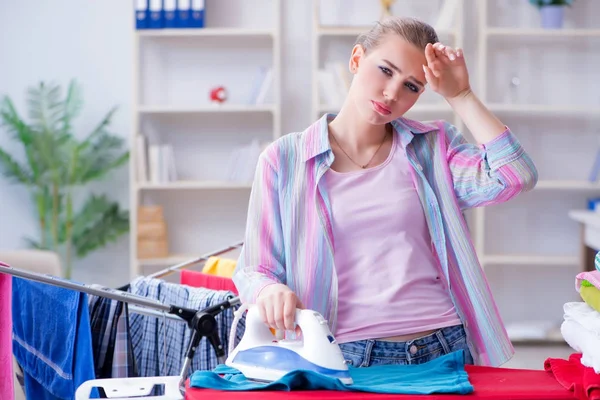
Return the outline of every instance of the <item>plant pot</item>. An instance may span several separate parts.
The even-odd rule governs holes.
[[[549,5],[547,6],[542,6],[540,9],[541,20],[541,24],[544,29],[560,29],[563,27],[564,15],[564,6],[558,5]]]

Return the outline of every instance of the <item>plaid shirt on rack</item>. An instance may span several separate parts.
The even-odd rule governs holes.
[[[88,303],[90,316],[90,322],[96,379],[107,378],[121,378],[137,376],[132,352],[126,350],[132,348],[128,330],[128,316],[127,309],[122,302],[102,297],[92,296],[90,294]]]
[[[182,368],[191,335],[191,331],[185,322],[170,319],[133,313],[130,317],[130,326],[134,353],[139,375],[144,377],[178,375]],[[166,282],[156,279],[141,277],[133,281],[130,285],[130,291],[134,294],[159,301],[166,305],[173,305],[196,310],[200,310],[226,301],[233,294],[228,291],[217,291],[204,288],[195,288]],[[203,337],[197,349],[192,364],[192,371],[214,369],[218,363],[215,352],[207,339]],[[229,342],[229,334],[234,317],[232,309],[227,309],[216,316],[219,339],[226,350]],[[240,339],[245,326],[243,318],[237,327],[236,340]]]

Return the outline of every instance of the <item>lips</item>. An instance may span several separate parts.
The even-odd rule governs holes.
[[[383,115],[387,115],[391,114],[391,110],[382,103],[376,101],[372,101],[373,106],[376,111]]]

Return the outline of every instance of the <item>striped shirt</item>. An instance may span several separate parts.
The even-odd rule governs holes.
[[[443,121],[426,123],[400,118],[392,122],[394,130],[407,154],[432,240],[432,246],[442,269],[454,304],[466,330],[470,349],[476,364],[498,366],[509,360],[514,352],[476,254],[463,213],[466,209],[504,202],[523,192],[533,189],[537,182],[537,170],[517,139],[508,128],[495,139],[483,145],[469,144],[453,125]],[[307,308],[320,312],[328,321],[331,331],[335,333],[336,323],[338,286],[334,261],[335,239],[332,232],[331,207],[323,176],[332,164],[334,157],[328,138],[328,122],[336,116],[329,113],[302,132],[285,135],[270,145],[260,156],[250,198],[245,239],[233,278],[243,302],[252,304],[262,288],[273,283],[283,283],[292,289]]]

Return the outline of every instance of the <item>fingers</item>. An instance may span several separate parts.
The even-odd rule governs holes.
[[[429,83],[432,90],[436,90],[437,84],[438,79],[437,78],[433,72],[429,67],[424,65],[423,68],[425,75],[426,81]]]
[[[454,61],[460,58],[463,58],[464,54],[463,55],[463,50],[459,48],[455,49],[449,46],[444,45],[438,42],[432,46],[435,52],[436,58],[440,59],[443,61],[449,60],[450,61]]]
[[[431,43],[426,44],[425,52],[426,60],[429,65],[433,64],[436,60],[436,51],[434,47]]]
[[[293,331],[296,326],[295,322],[296,312],[296,308],[305,308],[293,291],[283,285],[272,286],[269,291],[265,291],[257,300],[257,304],[262,321],[270,327],[282,331]]]
[[[295,328],[296,305],[296,301],[295,296],[291,292],[292,296],[285,296],[287,297],[283,307],[283,317],[284,321],[283,322],[285,330],[294,330]]]

